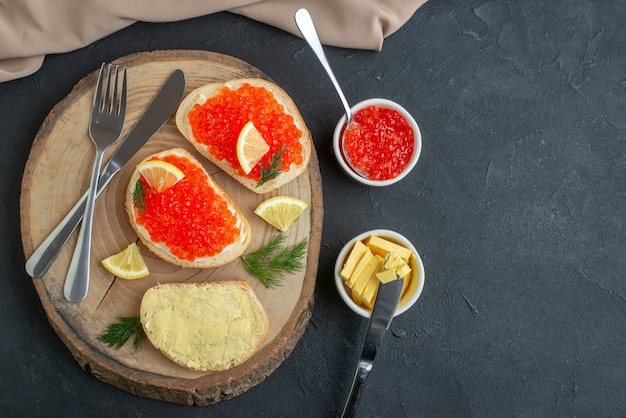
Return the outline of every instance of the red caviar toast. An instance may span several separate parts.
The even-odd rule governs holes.
[[[267,193],[291,181],[305,171],[312,151],[312,141],[308,129],[295,104],[288,94],[277,85],[267,80],[255,78],[241,78],[224,82],[207,84],[192,91],[182,102],[176,114],[176,123],[183,136],[206,158],[249,189],[260,194]],[[249,120],[253,123],[270,148],[247,175],[242,168],[236,154],[237,139],[242,128]],[[267,179],[263,172],[272,172],[272,158],[278,162],[278,174],[275,178]]]
[[[245,251],[251,239],[251,229],[249,223],[232,200],[208,174],[198,160],[185,150],[180,148],[175,148],[152,155],[144,160],[156,159],[170,163],[179,168],[186,176],[166,190],[159,192],[149,186],[137,168],[131,176],[126,196],[126,208],[131,224],[146,247],[155,254],[166,261],[183,267],[200,268],[209,268],[223,265],[235,259]]]

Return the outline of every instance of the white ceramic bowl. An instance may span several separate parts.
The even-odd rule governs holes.
[[[407,287],[400,299],[399,305],[394,315],[395,316],[399,315],[405,312],[415,304],[419,298],[423,290],[425,275],[423,263],[417,251],[411,242],[407,238],[396,232],[384,229],[376,229],[361,233],[346,243],[340,252],[336,260],[334,271],[334,275],[336,287],[342,299],[351,310],[363,317],[368,318],[371,316],[371,311],[357,304],[351,297],[340,276],[341,270],[346,260],[356,241],[363,240],[372,235],[376,235],[387,239],[410,249],[412,254],[409,264],[412,270],[410,279]]]
[[[373,98],[361,102],[355,105],[351,109],[353,114],[364,108],[373,105],[380,107],[393,109],[399,112],[407,121],[412,128],[414,133],[414,151],[410,161],[403,171],[397,176],[391,179],[385,180],[374,180],[365,178],[354,171],[346,161],[342,151],[340,140],[342,131],[346,121],[345,113],[337,124],[334,131],[333,138],[333,152],[338,163],[343,171],[351,178],[357,182],[368,186],[381,187],[393,184],[403,179],[415,166],[420,156],[422,145],[422,139],[419,127],[412,115],[401,106],[393,101],[381,98]]]

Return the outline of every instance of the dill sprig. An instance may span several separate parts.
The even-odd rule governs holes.
[[[141,347],[144,332],[139,316],[131,316],[129,317],[118,317],[118,322],[113,323],[108,326],[105,333],[99,336],[97,339],[105,343],[110,347],[117,349],[121,348],[130,338],[134,336],[133,345],[135,351]]]
[[[284,150],[284,143],[272,158],[270,162],[269,166],[261,166],[261,176],[256,186],[259,187],[269,180],[274,179],[281,173],[282,166],[281,161]]]
[[[132,200],[133,204],[140,212],[144,211],[146,207],[145,198],[145,188],[143,184],[139,178],[135,184],[135,186],[131,195]]]
[[[258,250],[249,254],[240,256],[243,262],[245,269],[252,275],[260,279],[263,284],[266,288],[272,288],[280,285],[286,274],[290,274],[302,270],[303,266],[302,259],[306,253],[307,245],[307,239],[293,246],[281,247],[286,238],[283,234],[278,234],[266,245]]]

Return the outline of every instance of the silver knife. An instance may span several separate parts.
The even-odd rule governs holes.
[[[114,176],[131,157],[164,125],[174,112],[182,100],[186,86],[185,74],[180,70],[175,70],[152,100],[142,115],[130,131],[124,141],[115,152],[103,170],[98,180],[97,197]],[[87,193],[86,192],[74,207],[36,250],[27,261],[25,267],[28,274],[32,277],[43,277],[53,263],[73,232],[79,224],[82,219],[86,202]]]
[[[348,398],[341,416],[344,417],[354,417],[358,408],[365,382],[372,367],[378,349],[394,316],[401,295],[404,279],[397,279],[389,282],[380,284],[369,322],[363,346],[361,355]]]

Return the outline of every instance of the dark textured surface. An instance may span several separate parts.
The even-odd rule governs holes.
[[[348,391],[365,324],[342,304],[331,282],[334,259],[345,240],[372,227],[394,229],[411,239],[424,259],[427,283],[416,307],[394,320],[369,379],[361,408],[362,416],[626,416],[626,280],[626,54],[626,5],[618,0],[500,1],[430,1],[400,30],[387,39],[381,53],[330,48],[325,50],[350,102],[380,95],[403,104],[415,117],[423,130],[424,148],[417,169],[404,181],[386,189],[366,189],[342,176],[330,153],[331,133],[343,110],[325,74],[304,42],[294,36],[238,16],[223,13],[178,23],[136,24],[79,51],[47,57],[41,70],[28,78],[0,84],[1,163],[0,168],[0,258],[0,316],[4,322],[0,332],[0,416],[336,416]],[[208,407],[185,407],[137,397],[98,381],[79,367],[48,324],[31,281],[24,271],[19,226],[20,181],[32,141],[47,113],[80,79],[106,61],[135,52],[158,49],[204,49],[236,56],[260,68],[293,96],[312,132],[319,155],[324,187],[325,218],[314,312],[306,332],[290,357],[265,381],[239,397]]]

